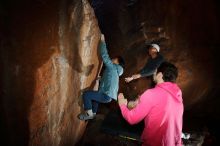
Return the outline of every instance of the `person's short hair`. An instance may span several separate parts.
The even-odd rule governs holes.
[[[177,67],[173,64],[168,62],[164,62],[158,67],[157,72],[157,73],[161,72],[163,75],[163,80],[166,82],[176,82],[176,80],[178,76],[178,71]]]
[[[120,56],[115,57],[118,59],[119,65],[123,67],[124,69],[125,63],[124,59]]]

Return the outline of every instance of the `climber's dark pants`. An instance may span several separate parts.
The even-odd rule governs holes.
[[[83,93],[83,97],[84,107],[85,110],[89,110],[92,109],[93,113],[97,113],[98,108],[98,104],[101,103],[106,103],[111,102],[112,99],[110,97],[103,93],[101,93],[97,91],[87,91]]]

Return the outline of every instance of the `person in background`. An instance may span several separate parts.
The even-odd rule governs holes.
[[[182,98],[182,91],[175,82],[178,75],[178,71],[177,67],[172,64],[167,62],[163,62],[154,73],[153,78],[156,85],[154,88],[146,90],[141,96],[138,103],[133,109],[129,110],[127,106],[127,99],[125,99],[123,93],[118,94],[118,102],[122,115],[127,122],[131,124],[135,124],[140,122],[140,121],[144,120],[145,126],[141,138],[143,142],[143,146],[181,146],[182,144],[181,136],[182,132],[182,126],[183,110],[184,110]]]
[[[78,114],[78,118],[81,120],[86,120],[93,119],[95,116],[97,112],[99,103],[109,103],[113,99],[117,101],[117,97],[119,86],[119,77],[123,74],[123,70],[124,62],[123,58],[119,56],[115,58],[111,59],[110,58],[108,54],[104,37],[104,35],[101,35],[101,44],[99,49],[103,62],[105,66],[105,71],[104,69],[103,75],[100,80],[98,91],[88,91],[84,92],[82,97],[83,99],[85,113]]]
[[[164,63],[164,57],[159,53],[160,51],[160,47],[156,44],[151,44],[149,49],[148,52],[150,56],[146,64],[141,70],[140,72],[129,77],[125,78],[125,81],[128,83],[132,81],[133,80],[140,79],[138,78],[152,76],[155,71],[159,66],[163,61]]]

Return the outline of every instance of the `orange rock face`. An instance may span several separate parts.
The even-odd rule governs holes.
[[[89,88],[96,76],[99,64],[97,48],[99,43],[100,34],[98,25],[94,13],[87,0],[77,1],[36,1],[29,2],[24,0],[13,4],[5,2],[4,15],[3,15],[5,22],[1,24],[3,29],[1,39],[1,112],[3,132],[9,145],[42,145],[61,146],[74,145],[82,135],[87,124],[78,120],[77,115],[81,112],[82,108],[81,92],[86,88]]]

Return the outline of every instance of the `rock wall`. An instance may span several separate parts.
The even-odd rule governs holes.
[[[1,30],[0,55],[1,74],[0,83],[1,129],[3,140],[6,144],[11,146],[15,145],[62,146],[74,145],[81,137],[85,129],[86,123],[78,121],[77,116],[80,112],[82,108],[82,101],[80,96],[82,91],[92,86],[92,82],[96,76],[99,64],[97,53],[97,49],[99,42],[100,34],[95,15],[87,0],[32,0],[34,1],[22,0],[17,2],[9,0],[1,3]]]
[[[64,146],[73,145],[79,140],[83,133],[87,124],[78,120],[76,116],[82,109],[82,104],[81,95],[82,91],[93,86],[92,82],[95,78],[99,67],[99,63],[97,49],[99,42],[100,34],[95,15],[87,0],[21,0],[16,2],[12,0],[0,1],[0,24],[0,114],[1,142],[11,146],[15,145]],[[218,50],[220,41],[218,36],[219,28],[219,23],[217,11],[216,1],[196,0],[192,1],[188,0],[183,1],[169,0],[165,1],[157,0],[152,1],[148,0],[134,0],[133,5],[128,5],[128,0],[96,0],[97,4],[90,0],[97,16],[101,30],[105,34],[110,56],[121,55],[125,58],[126,64],[125,73],[122,77],[120,84],[120,91],[124,92],[131,98],[143,92],[149,85],[149,79],[145,78],[126,84],[123,78],[137,72],[145,63],[147,59],[147,53],[146,44],[154,42],[161,44],[161,52],[166,59],[174,63],[178,66],[180,71],[178,83],[183,90],[183,95],[185,108],[189,109],[197,105],[197,111],[201,111],[206,105],[206,101],[210,101],[207,110],[207,115],[220,109],[214,97],[219,94],[219,69],[216,67],[219,61]],[[209,100],[205,100],[208,96]],[[202,100],[203,104],[199,104]]]

